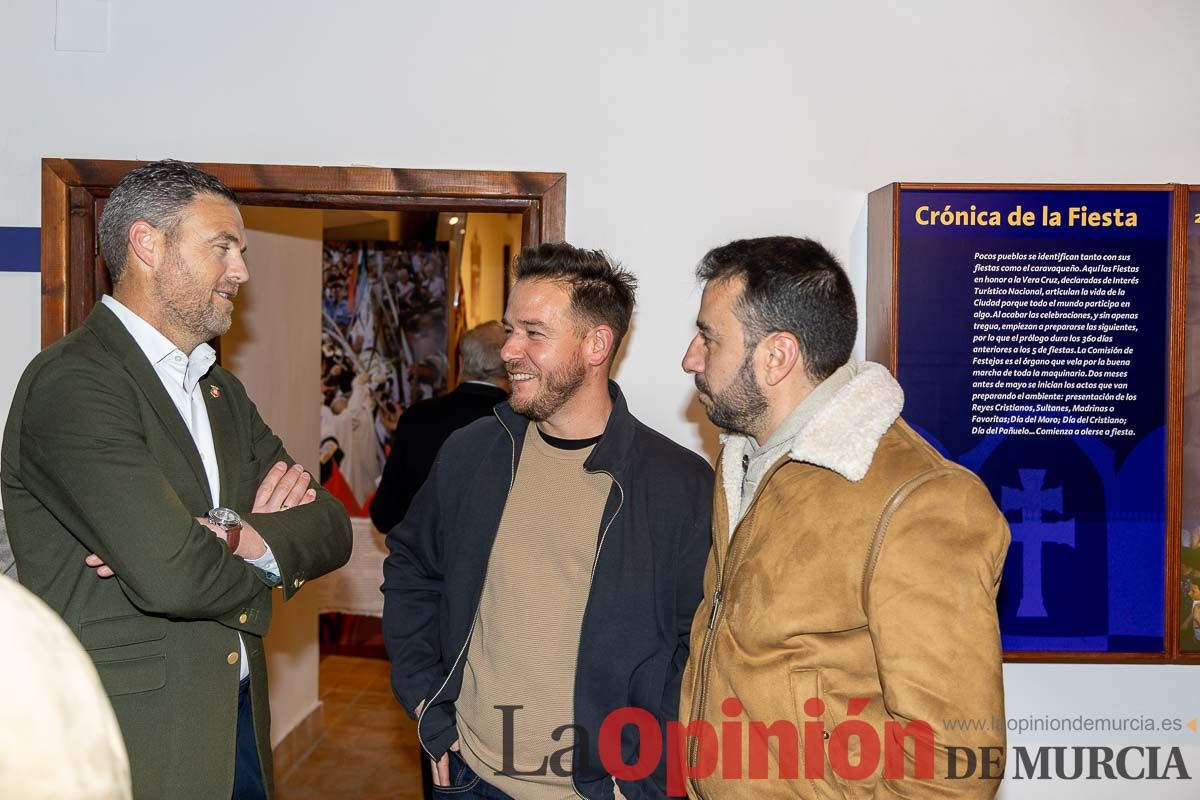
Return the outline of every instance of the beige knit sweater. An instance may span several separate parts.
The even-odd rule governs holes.
[[[456,706],[462,757],[482,779],[519,800],[560,800],[575,797],[569,776],[574,735],[569,727],[574,721],[573,697],[580,628],[589,592],[600,523],[612,482],[607,474],[585,472],[582,465],[593,448],[563,450],[552,447],[542,437],[534,424],[528,426],[515,481],[500,522],[467,655],[462,687]],[[517,772],[545,774],[498,774],[504,766],[503,717],[497,705],[522,707],[512,712],[511,761]]]

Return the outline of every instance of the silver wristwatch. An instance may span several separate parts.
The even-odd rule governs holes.
[[[236,551],[240,541],[240,535],[243,525],[241,518],[235,511],[221,506],[210,510],[207,515],[209,522],[225,530],[226,536],[225,541],[230,551]]]

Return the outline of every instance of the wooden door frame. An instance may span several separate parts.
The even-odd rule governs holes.
[[[566,177],[564,173],[461,170],[399,169],[364,167],[327,167],[217,163],[196,163],[197,167],[215,176],[237,194],[243,205],[400,211],[404,210],[521,213],[523,245],[564,240]],[[42,160],[41,295],[43,348],[79,326],[110,285],[96,236],[97,219],[107,197],[124,174],[146,161],[47,158]]]

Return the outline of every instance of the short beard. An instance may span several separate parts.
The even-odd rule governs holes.
[[[710,399],[711,404],[706,410],[707,416],[713,424],[727,432],[755,437],[769,410],[767,399],[756,381],[753,363],[753,350],[749,351],[730,384],[718,394],[712,393],[702,374],[695,377],[696,387]]]
[[[518,413],[536,422],[546,421],[573,397],[583,384],[586,376],[586,367],[582,360],[577,360],[555,370],[541,374],[538,379],[542,386],[534,397],[525,402],[517,400],[515,394],[510,397],[510,406]],[[522,370],[509,368],[509,372],[519,372]]]
[[[168,252],[166,268],[155,288],[157,299],[171,327],[190,338],[194,346],[225,334],[232,325],[232,311],[227,313],[217,308],[212,294],[215,287],[204,287],[200,286],[186,263],[175,248],[171,247]]]

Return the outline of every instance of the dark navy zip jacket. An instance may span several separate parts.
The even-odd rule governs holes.
[[[597,534],[597,555],[581,630],[575,684],[576,747],[572,773],[576,792],[590,800],[613,797],[612,781],[599,755],[599,730],[607,714],[626,706],[648,710],[659,722],[665,754],[664,724],[677,718],[681,676],[687,659],[690,625],[700,597],[710,537],[713,470],[701,457],[645,426],[631,415],[619,387],[609,382],[613,407],[603,435],[583,466],[587,471],[607,473],[614,479]],[[459,694],[467,648],[493,544],[519,460],[528,421],[505,402],[496,406],[494,417],[483,418],[454,433],[440,451],[432,471],[402,522],[387,534],[389,553],[384,565],[384,630],[395,696],[411,714],[424,702],[417,729],[423,746],[431,756],[440,757],[457,738],[454,703]],[[648,779],[619,783],[628,800],[665,797],[665,756]],[[627,726],[622,733],[622,757],[628,765],[638,761],[640,744],[636,726]],[[554,486],[546,486],[546,503],[555,503]]]

